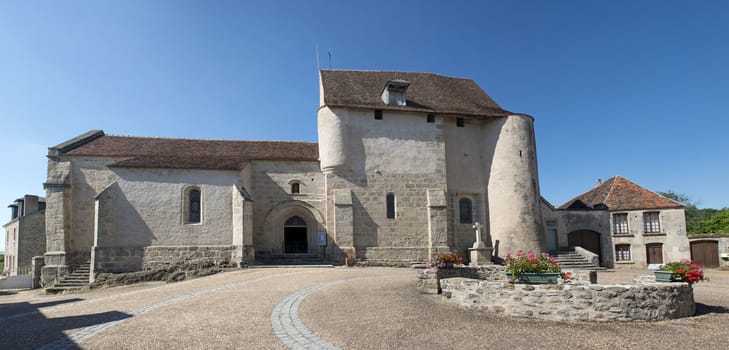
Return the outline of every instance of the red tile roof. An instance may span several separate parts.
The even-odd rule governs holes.
[[[686,206],[648,190],[620,176],[617,176],[609,179],[600,185],[591,190],[576,197],[559,207],[559,209],[593,208],[600,209],[607,209],[612,211],[619,210],[665,209],[670,208],[682,208]]]
[[[114,157],[125,158],[111,165],[119,167],[162,168],[233,170],[239,169],[244,162],[251,160],[310,161],[318,161],[318,144],[306,142],[260,141],[230,141],[116,136],[104,135],[102,131],[88,133],[49,149],[49,155]]]
[[[504,110],[483,90],[471,79],[449,77],[428,73],[420,73],[384,71],[321,70],[324,102],[326,106],[394,110],[402,110],[455,115],[482,116],[506,116],[513,113]],[[381,99],[381,95],[386,84],[389,80],[404,80],[410,82],[407,92],[407,106],[386,105]]]

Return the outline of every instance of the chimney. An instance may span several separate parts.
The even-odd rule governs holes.
[[[23,216],[32,214],[38,211],[38,209],[39,197],[34,195],[25,195],[24,198],[24,209]]]
[[[598,179],[596,185],[596,187],[598,187],[602,185],[602,180],[600,179]]]
[[[408,81],[399,79],[393,80],[388,80],[382,93],[381,97],[383,102],[388,105],[402,106],[406,106],[407,96],[407,89],[410,83]]]

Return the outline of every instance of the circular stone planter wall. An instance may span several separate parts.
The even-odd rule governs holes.
[[[448,278],[440,280],[444,300],[448,303],[474,310],[511,316],[528,317],[559,321],[625,321],[642,320],[653,321],[679,318],[694,315],[695,305],[692,287],[685,283],[652,283],[628,285],[570,284],[546,285],[528,285],[463,278]]]

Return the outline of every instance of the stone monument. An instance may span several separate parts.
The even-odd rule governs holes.
[[[470,261],[469,266],[474,266],[487,265],[492,264],[491,260],[493,248],[489,247],[482,241],[481,236],[481,228],[484,226],[478,222],[475,222],[473,226],[475,230],[476,234],[476,239],[472,247],[473,248],[469,248],[470,256]]]

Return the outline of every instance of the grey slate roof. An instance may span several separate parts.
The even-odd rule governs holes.
[[[393,110],[401,110],[442,114],[474,116],[505,116],[513,113],[503,109],[483,90],[472,79],[456,78],[428,73],[420,73],[385,71],[320,70],[321,75],[325,105],[332,107],[344,107]],[[394,106],[385,104],[381,99],[381,94],[388,80],[404,80],[410,83],[407,92],[407,106]]]

